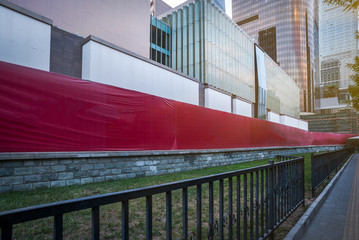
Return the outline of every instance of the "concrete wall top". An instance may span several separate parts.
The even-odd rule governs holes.
[[[199,82],[179,73],[163,66],[159,67],[158,64],[145,58],[125,50],[112,44],[92,36],[85,40],[83,45],[82,66],[82,78],[93,81],[149,94],[182,102],[199,105]]]
[[[99,152],[95,151],[91,152],[35,152],[13,153],[0,153],[0,161],[18,160],[22,160],[51,159],[59,158],[63,159],[70,158],[94,158],[119,157],[142,156],[181,155],[190,154],[223,153],[239,152],[243,152],[271,150],[282,150],[298,148],[314,148],[321,147],[321,145],[315,145],[311,146],[299,146],[277,147],[269,147],[247,148],[216,149],[183,150],[153,151],[103,151]],[[325,147],[332,147],[345,146],[344,144],[342,145],[322,145]]]
[[[145,57],[149,58],[150,20],[150,6],[148,0],[135,0],[127,1],[107,0],[109,1],[93,0],[61,1],[54,1],[50,0],[38,1],[8,0],[11,2],[23,8],[53,20],[53,24],[59,28],[82,36],[86,36],[93,34],[139,54]]]
[[[205,107],[212,109],[223,111],[230,113],[232,112],[231,105],[232,107],[232,100],[231,96],[210,88],[206,88],[205,91]]]
[[[49,71],[50,67],[50,52],[51,30],[51,21],[36,14],[34,14],[24,9],[22,9],[10,3],[2,2],[0,4],[0,61],[2,61],[24,66],[42,70]]]

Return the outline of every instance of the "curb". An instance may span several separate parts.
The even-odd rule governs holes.
[[[344,165],[333,178],[321,193],[311,205],[287,235],[284,239],[285,240],[297,240],[302,239],[303,236],[305,232],[321,207],[331,191],[337,181],[342,174],[344,170],[355,154],[353,154]]]

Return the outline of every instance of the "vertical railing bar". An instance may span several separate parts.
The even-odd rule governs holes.
[[[259,171],[256,171],[256,181],[255,179],[256,185],[256,200],[255,204],[256,208],[254,209],[256,209],[256,213],[255,216],[256,214],[255,221],[256,225],[255,232],[256,239],[260,238],[259,237]]]
[[[172,193],[171,191],[167,191],[166,194],[166,239],[168,240],[172,240]]]
[[[128,240],[129,238],[129,204],[128,200],[124,200],[126,201],[122,201],[122,240]]]
[[[223,224],[224,206],[224,192],[223,187],[224,189],[224,183],[223,179],[220,179],[219,184],[219,239],[223,239]]]
[[[288,182],[288,164],[286,164],[285,167],[285,211],[287,215],[288,212],[288,185],[289,187]]]
[[[247,238],[247,216],[248,212],[247,199],[247,174],[244,174],[244,187],[243,192],[244,190],[243,196],[244,194],[243,212],[243,224],[244,240],[248,239]]]
[[[305,169],[305,165],[304,156],[303,157],[302,162],[301,166],[302,165],[301,173],[302,181],[302,199],[300,200],[303,200],[303,208],[305,205],[305,200],[304,202],[305,196],[305,172],[304,174]]]
[[[213,182],[209,182],[209,231],[210,231],[208,236],[213,238],[214,232],[214,228],[213,230],[214,225],[213,214]]]
[[[277,220],[277,213],[278,207],[277,203],[278,197],[278,168],[277,166],[273,166],[273,191],[274,195],[273,210],[273,229],[276,224]]]
[[[270,186],[269,195],[269,230],[273,231],[274,222],[273,224],[274,218],[274,171],[273,162],[271,162],[271,166],[269,169],[269,188]]]
[[[150,196],[146,196],[146,238],[147,240],[151,240],[152,238],[152,195],[148,195]]]
[[[197,239],[202,239],[202,210],[202,188],[200,183],[198,186],[197,184]]]
[[[250,175],[250,239],[253,239],[254,235],[254,208],[253,210],[254,202],[254,194],[253,187],[254,189],[253,176],[253,172],[251,172]]]
[[[233,195],[233,189],[232,178],[231,176],[228,180],[229,187],[228,192],[229,190],[228,203],[229,220],[228,233],[228,239],[230,240],[232,239],[233,229]]]
[[[261,170],[261,234],[260,234],[263,238],[264,234],[264,225],[265,227],[264,218],[264,170]]]
[[[58,214],[54,216],[54,227],[53,238],[54,240],[58,240],[63,239],[63,216],[62,214]]]
[[[265,184],[266,186],[265,190],[266,194],[266,198],[265,213],[265,232],[268,233],[269,229],[269,198],[269,171],[268,167],[265,171],[266,179]]]
[[[279,194],[279,199],[278,203],[279,201],[278,214],[278,221],[279,223],[282,218],[283,212],[282,206],[283,208],[283,201],[282,197],[283,199],[282,188],[283,185],[282,176],[283,178],[282,173],[282,169],[283,169],[282,165],[278,167],[279,175],[279,191],[278,196]]]
[[[99,206],[97,206],[92,208],[92,240],[98,240],[100,237],[100,219],[99,210]]]
[[[236,229],[236,239],[239,240],[240,240],[240,223],[241,215],[240,210],[241,200],[240,202],[241,193],[240,195],[241,185],[240,176],[237,176],[237,186],[236,193],[237,191],[236,208],[236,214],[237,218]]]
[[[6,225],[1,228],[1,239],[4,240],[10,240],[12,239],[13,231],[13,225],[9,225],[11,224],[7,225]]]
[[[283,219],[285,215],[284,212],[284,196],[285,190],[284,186],[285,188],[284,181],[285,183],[284,176],[285,178],[284,173],[285,165],[282,165],[281,168],[281,181],[280,179],[281,189],[280,187],[281,191],[280,193],[281,195],[281,212],[280,219]]]
[[[188,191],[186,187],[182,189],[182,226],[183,224],[182,238],[183,240],[187,240],[188,238]]]
[[[288,178],[289,184],[289,198],[288,211],[291,211],[292,197],[292,183],[293,185],[292,181],[293,177],[292,170],[292,166],[291,162],[288,166],[289,168],[288,172],[289,176],[289,180]]]

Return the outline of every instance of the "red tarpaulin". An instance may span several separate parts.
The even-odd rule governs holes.
[[[38,70],[2,62],[0,62],[0,152],[37,152],[60,151],[87,151],[144,150],[207,149],[282,146],[328,145],[337,144],[344,144],[346,139],[355,135],[345,134],[323,133],[314,133],[270,122],[209,109],[133,91]]]

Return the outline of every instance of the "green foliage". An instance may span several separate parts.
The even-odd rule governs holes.
[[[355,73],[349,77],[354,83],[356,85],[350,85],[348,88],[349,94],[351,95],[351,99],[347,102],[350,104],[357,110],[359,110],[359,57],[357,56],[356,56],[353,64],[347,64],[347,67],[353,71]]]
[[[348,11],[352,9],[358,9],[359,5],[359,1],[351,0],[324,0],[324,2],[329,4],[332,5],[341,6],[345,7],[345,11]]]

